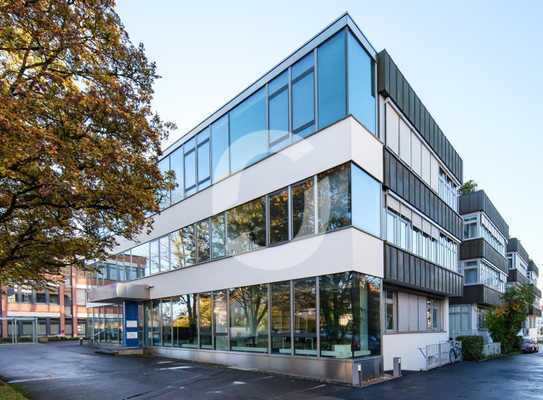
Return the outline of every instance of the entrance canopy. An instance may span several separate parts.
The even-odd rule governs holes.
[[[88,294],[89,302],[96,303],[120,303],[124,301],[144,301],[150,299],[150,285],[138,284],[130,282],[117,282],[108,285],[91,288]]]

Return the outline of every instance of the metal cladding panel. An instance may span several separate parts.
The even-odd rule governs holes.
[[[484,258],[498,268],[507,274],[508,272],[508,264],[507,259],[498,252],[487,242],[482,237],[477,239],[467,240],[462,242],[460,246],[460,260],[466,260],[480,258]]]
[[[391,98],[407,117],[411,123],[420,133],[424,139],[458,180],[463,183],[463,166],[462,160],[458,154],[434,120],[415,92],[411,87],[386,50],[382,50],[377,56],[377,64],[379,77],[384,79],[378,79],[378,91],[382,94]]]
[[[519,253],[520,256],[527,262],[529,262],[530,258],[527,252],[523,246],[520,240],[516,238],[510,238],[508,241],[507,248],[506,252],[514,252]]]
[[[528,271],[534,272],[538,277],[539,275],[539,269],[533,260],[530,260],[529,263],[528,267]]]
[[[529,283],[529,279],[517,270],[513,269],[514,270],[509,270],[507,281],[513,283],[513,282],[518,283],[525,284]]]
[[[385,282],[393,285],[415,289],[430,293],[446,296],[462,296],[463,283],[463,279],[462,275],[427,261],[387,243],[385,243]]]
[[[462,219],[454,210],[447,205],[422,181],[389,151],[385,148],[384,153],[384,185],[397,194],[410,204],[460,240],[462,239]],[[414,198],[410,195],[413,194]]]
[[[489,306],[499,306],[502,302],[501,298],[502,294],[495,290],[488,287],[484,285],[480,284],[481,285],[473,285],[465,286],[463,290],[463,296],[459,297],[455,297],[450,299],[451,303],[456,304],[477,304]]]
[[[471,193],[461,195],[459,198],[459,211],[461,215],[468,214],[474,212],[480,211],[484,212],[499,230],[506,238],[509,238],[509,227],[505,220],[490,200],[489,198],[483,190],[479,190]]]

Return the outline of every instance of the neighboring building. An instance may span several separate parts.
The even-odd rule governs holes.
[[[460,249],[460,269],[464,276],[464,287],[463,296],[452,298],[449,311],[450,331],[451,337],[466,335],[480,335],[489,337],[485,321],[486,313],[491,309],[501,304],[501,296],[505,292],[507,279],[508,267],[506,256],[506,248],[509,235],[509,226],[482,189],[468,194],[462,195],[459,200],[459,210],[463,220],[463,239]]]
[[[25,341],[32,340],[33,336],[43,337],[48,336],[66,336],[71,337],[86,336],[87,332],[88,313],[87,306],[87,273],[79,271],[75,268],[69,268],[65,270],[64,280],[56,284],[50,284],[42,289],[33,289],[29,287],[2,287],[0,291],[0,341],[12,341],[12,335],[17,336],[17,341]]]
[[[539,270],[536,264],[531,258],[519,239],[515,238],[511,238],[508,243],[507,248],[507,255],[509,268],[508,285],[525,284],[530,284],[534,286],[536,295],[534,303],[530,308],[528,317],[523,325],[522,334],[533,338],[537,340],[541,337],[538,327],[540,324],[542,314],[541,311],[541,291],[538,287]]]
[[[95,277],[89,299],[96,304],[91,334],[103,342],[145,347],[156,354],[347,382],[358,382],[360,365],[364,380],[392,368],[392,357],[402,356],[402,368],[418,370],[426,366],[420,350],[448,339],[448,296],[461,296],[463,284],[457,261],[463,223],[457,209],[457,188],[462,182],[462,160],[386,52],[377,53],[350,17],[345,14],[166,150],[159,166],[164,171],[175,170],[178,185],[167,197],[149,235],[141,235],[135,243],[121,239],[107,265],[118,265],[118,272],[141,265],[145,276],[123,273],[107,278],[104,270]]]

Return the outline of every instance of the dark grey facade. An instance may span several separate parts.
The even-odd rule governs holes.
[[[480,259],[484,259],[491,263],[507,274],[508,272],[508,267],[506,258],[495,250],[487,241],[482,238],[466,240],[461,243],[460,250],[460,260]]]
[[[507,249],[507,253],[518,253],[525,261],[529,262],[530,258],[527,251],[526,250],[523,246],[521,242],[518,238],[511,238],[508,240]]]
[[[451,298],[451,304],[475,304],[485,306],[497,306],[501,304],[501,293],[484,285],[480,284],[481,285],[472,285],[464,287],[462,297],[455,297]]]
[[[459,199],[459,214],[464,215],[480,211],[485,213],[507,239],[509,236],[509,227],[505,220],[501,215],[483,190],[479,190],[474,192],[462,195]]]

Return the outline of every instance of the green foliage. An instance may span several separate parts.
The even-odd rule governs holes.
[[[0,399],[3,400],[27,400],[27,399],[22,392],[17,390],[14,386],[6,384],[1,381],[0,382]]]
[[[480,361],[483,357],[483,346],[484,344],[482,336],[472,335],[474,336],[460,336],[455,339],[462,343],[462,347],[463,359],[469,361]]]
[[[459,188],[459,193],[463,195],[466,194],[468,194],[473,192],[476,190],[478,185],[477,184],[474,180],[470,180],[466,182]]]
[[[503,353],[509,353],[520,349],[520,339],[517,335],[521,329],[523,321],[527,318],[528,314],[529,308],[535,301],[535,293],[533,285],[527,284],[520,284],[507,289],[506,293],[502,297],[502,305],[491,311],[487,314],[486,323],[494,340],[501,342],[502,350]]]

